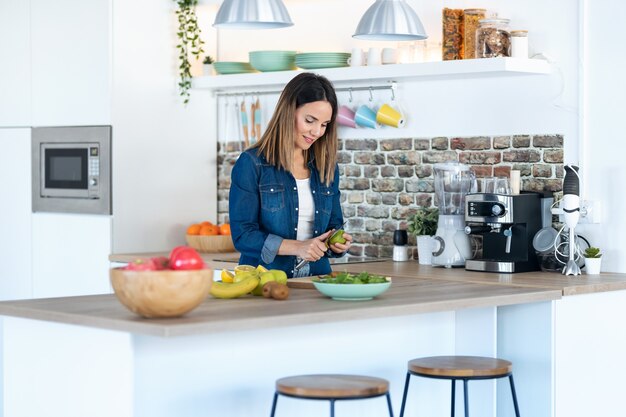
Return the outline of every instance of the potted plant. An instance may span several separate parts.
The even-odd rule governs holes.
[[[409,220],[407,229],[410,234],[415,235],[417,239],[418,259],[420,264],[430,265],[431,263],[433,242],[432,237],[436,233],[438,220],[438,209],[433,207],[420,207],[417,211]]]
[[[601,259],[602,255],[599,248],[595,247],[590,247],[585,250],[584,254],[585,260],[585,264],[586,274],[591,275],[595,275],[600,274],[601,264]]]
[[[214,66],[213,68],[214,59],[210,56],[208,55],[204,57],[203,64],[203,74],[206,76],[214,75]]]

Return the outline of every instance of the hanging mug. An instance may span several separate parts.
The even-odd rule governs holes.
[[[339,106],[337,117],[337,121],[339,125],[355,128],[357,127],[355,119],[356,115],[354,110],[349,107],[345,105]]]
[[[357,125],[364,127],[376,129],[378,126],[376,119],[376,112],[366,105],[360,105],[355,114],[355,120]]]
[[[393,127],[398,128],[404,127],[405,120],[401,112],[396,109],[388,104],[383,104],[378,110],[376,114],[376,121],[381,124]]]

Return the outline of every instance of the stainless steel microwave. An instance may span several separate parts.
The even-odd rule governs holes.
[[[56,212],[98,214],[111,214],[111,126],[77,126],[75,127],[38,127],[32,129],[32,204],[33,212]]]

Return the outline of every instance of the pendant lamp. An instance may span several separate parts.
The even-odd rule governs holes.
[[[427,35],[425,31],[422,23],[414,10],[407,4],[405,0],[377,0],[365,13],[361,19],[353,36],[354,38],[368,40],[392,41],[417,40],[427,39]]]
[[[294,25],[285,6],[281,0],[224,0],[218,11],[213,26],[217,28],[236,29],[267,29],[288,27]]]

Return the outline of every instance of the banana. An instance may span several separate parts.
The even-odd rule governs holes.
[[[218,298],[227,299],[236,298],[247,294],[257,287],[260,281],[258,277],[254,276],[249,276],[249,277],[241,281],[233,283],[213,282],[210,289],[210,293],[213,297]]]

